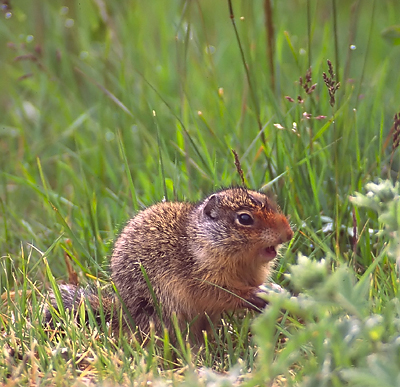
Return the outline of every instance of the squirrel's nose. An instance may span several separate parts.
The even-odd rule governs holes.
[[[281,243],[284,243],[290,241],[293,237],[294,234],[286,218],[283,218],[281,224],[280,231]]]
[[[294,233],[290,226],[289,225],[287,232],[287,237],[286,241],[290,241],[293,237]]]

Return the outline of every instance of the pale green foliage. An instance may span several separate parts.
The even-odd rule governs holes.
[[[297,274],[301,276],[311,268],[319,272],[321,281],[317,284],[312,281],[301,281],[302,292],[295,297],[284,294],[273,294],[269,297],[270,305],[254,323],[254,332],[260,352],[253,381],[247,385],[252,386],[261,381],[272,381],[283,374],[290,385],[307,386],[340,386],[347,385],[384,386],[397,385],[400,372],[400,341],[398,337],[400,326],[400,301],[395,297],[381,309],[379,314],[371,313],[371,304],[375,302],[369,295],[368,276],[363,276],[358,280],[352,270],[343,265],[330,274],[326,269],[326,262],[316,263],[301,255],[298,264],[290,266],[290,279],[296,284]],[[287,337],[287,343],[277,352],[273,351],[274,344],[280,346],[274,325],[282,309],[286,311],[284,319],[278,325],[279,341]],[[294,320],[298,319],[300,323],[287,325],[286,319]],[[377,382],[382,378],[382,384]]]
[[[368,183],[365,188],[367,194],[356,193],[355,196],[351,199],[354,204],[361,207],[365,207],[377,212],[379,221],[383,224],[383,228],[380,233],[389,240],[388,251],[393,258],[400,260],[400,185],[399,181],[394,184],[388,180],[382,180],[378,183]]]
[[[296,265],[290,265],[291,274],[287,274],[287,276],[290,280],[296,290],[300,291],[304,289],[309,289],[319,287],[326,279],[328,271],[327,263],[325,259],[318,261],[313,260],[299,253],[297,258],[298,264]]]

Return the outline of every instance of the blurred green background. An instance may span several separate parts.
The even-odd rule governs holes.
[[[297,250],[317,258],[329,255],[338,261],[356,261],[365,268],[371,262],[374,247],[365,233],[356,256],[347,229],[353,227],[355,217],[359,227],[374,227],[375,215],[353,212],[347,197],[370,180],[380,176],[396,176],[399,164],[397,153],[391,158],[393,116],[399,109],[400,79],[400,50],[396,28],[400,7],[399,1],[317,1],[293,0],[274,2],[271,15],[265,8],[267,1],[233,1],[238,41],[226,1],[75,1],[3,0],[0,28],[0,245],[1,262],[5,271],[0,276],[1,290],[20,282],[20,267],[35,281],[44,281],[43,252],[47,256],[54,275],[66,279],[65,252],[73,258],[76,271],[98,275],[105,267],[115,234],[137,210],[163,198],[197,200],[219,187],[240,184],[230,149],[238,151],[248,186],[257,189],[272,181],[268,186],[298,232],[277,272],[284,272],[286,263],[294,260]],[[331,60],[340,85],[333,107],[321,73],[328,72],[327,59]],[[299,84],[310,66],[315,90],[308,95]],[[270,26],[274,32],[270,41],[267,37]],[[239,42],[243,50],[246,66],[242,60]]]

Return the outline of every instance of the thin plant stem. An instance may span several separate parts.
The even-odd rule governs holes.
[[[311,38],[311,13],[310,0],[307,0],[307,24],[308,52],[308,68],[311,68],[312,62],[312,57]]]
[[[339,57],[338,38],[337,19],[337,15],[336,0],[332,0],[333,21],[334,35],[335,58],[335,66],[337,70],[340,68]],[[340,80],[339,75],[337,72],[336,77],[337,82],[341,81]]]
[[[271,0],[264,0],[264,9],[266,29],[267,49],[267,55],[269,63],[270,71],[270,84],[271,88],[275,93],[275,79],[274,56],[274,32],[273,17],[273,13],[271,4]]]
[[[367,47],[366,47],[364,59],[362,67],[361,75],[357,92],[356,104],[356,108],[357,108],[359,100],[358,96],[360,95],[361,88],[362,86],[365,73],[366,64],[369,53],[371,40],[373,28],[373,23],[375,14],[376,0],[374,0],[373,3],[371,11],[371,17],[370,26],[367,44]]]
[[[264,146],[266,145],[266,141],[264,132],[262,132],[262,125],[260,115],[260,111],[257,99],[255,93],[255,91],[252,84],[248,65],[245,58],[244,52],[238,32],[236,24],[235,19],[233,8],[231,0],[228,0],[229,11],[232,24],[236,38],[239,48],[242,61],[245,71],[248,84],[251,97],[253,101],[254,107],[256,111],[256,116],[259,132],[261,132],[261,140]]]

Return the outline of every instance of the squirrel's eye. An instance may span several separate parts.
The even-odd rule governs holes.
[[[238,214],[238,222],[242,225],[248,226],[253,224],[254,222],[254,218],[253,220],[252,216],[247,213],[240,213],[242,214]]]

